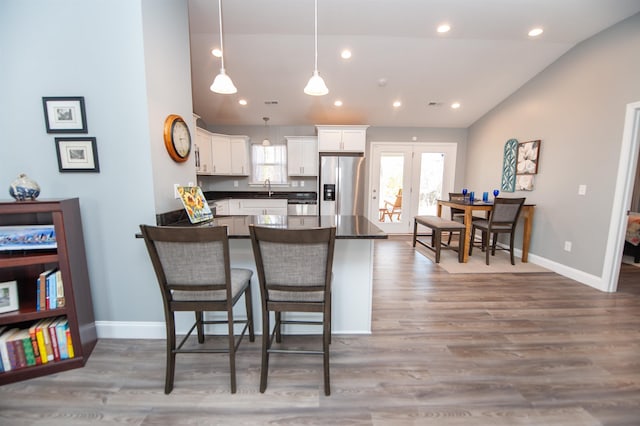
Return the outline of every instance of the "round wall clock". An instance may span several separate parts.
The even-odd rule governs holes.
[[[165,146],[171,158],[177,162],[185,162],[188,158],[191,151],[192,144],[191,137],[188,126],[184,120],[179,115],[171,114],[166,118],[164,128],[164,138]]]

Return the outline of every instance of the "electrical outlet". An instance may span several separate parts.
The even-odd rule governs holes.
[[[234,180],[233,182],[233,186],[237,188],[239,185],[239,184],[238,180]]]
[[[302,187],[306,186],[304,184],[304,182],[302,179],[300,182],[300,186]]]
[[[572,242],[570,241],[565,241],[564,244],[564,250],[568,252],[571,252],[572,248]]]
[[[175,184],[173,184],[173,188],[174,196],[175,199],[180,199],[180,196],[178,191],[178,187],[182,186],[181,185],[177,183]]]

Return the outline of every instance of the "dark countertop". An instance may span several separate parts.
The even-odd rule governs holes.
[[[292,216],[264,215],[262,216],[219,216],[206,223],[193,225],[187,220],[181,220],[171,223],[165,223],[164,226],[218,226],[223,225],[228,227],[229,238],[236,239],[249,239],[249,224],[285,229],[297,229],[323,227],[336,226],[336,239],[387,239],[388,235],[363,216]],[[141,238],[141,234],[137,233],[136,237]]]
[[[271,196],[269,196],[267,190],[262,191],[207,191],[203,193],[208,202],[223,199],[233,198],[238,199],[287,199],[289,204],[296,203],[317,203],[317,192],[309,191],[310,192],[273,191]]]

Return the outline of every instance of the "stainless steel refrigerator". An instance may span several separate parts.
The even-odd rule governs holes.
[[[362,153],[344,154],[320,154],[319,191],[319,215],[364,215],[364,193],[365,159]]]

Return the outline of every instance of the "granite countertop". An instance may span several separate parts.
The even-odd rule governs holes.
[[[285,229],[299,229],[336,226],[336,239],[387,239],[388,235],[363,216],[295,216],[263,215],[261,216],[221,216],[205,223],[192,225],[188,220],[179,220],[175,222],[164,223],[163,226],[219,226],[223,225],[228,227],[229,239],[244,239],[249,238],[249,224]],[[141,237],[141,234],[136,234],[136,237]]]

